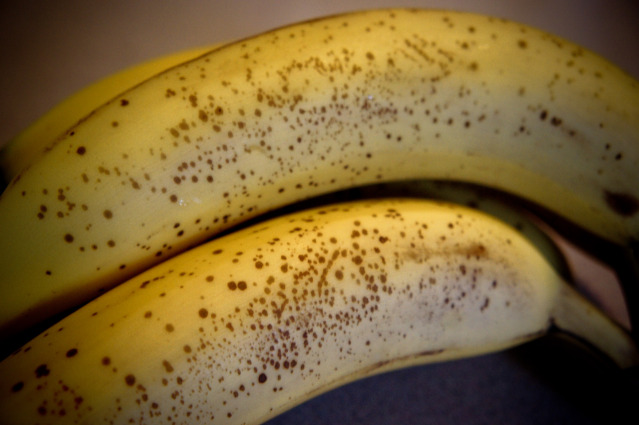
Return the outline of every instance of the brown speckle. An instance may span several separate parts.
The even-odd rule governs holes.
[[[127,386],[132,386],[135,384],[136,380],[136,378],[131,374],[127,374],[124,379]]]
[[[174,369],[170,363],[166,360],[164,360],[163,363],[164,368],[167,373],[170,373],[174,371]]]
[[[36,378],[40,378],[49,375],[50,371],[47,366],[46,364],[41,364],[43,365],[38,366],[35,371]]]
[[[480,306],[480,311],[484,311],[488,308],[490,303],[490,299],[487,297],[486,297],[481,307]]]

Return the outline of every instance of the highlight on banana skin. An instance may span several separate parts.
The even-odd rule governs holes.
[[[607,60],[570,42],[521,24],[474,14],[447,11],[390,9],[355,12],[291,25],[234,42],[190,50],[133,67],[89,87],[61,103],[0,150],[0,167],[9,184],[0,197],[0,337],[16,349],[0,362],[0,415],[10,423],[261,423],[321,393],[354,380],[393,369],[484,354],[507,349],[559,330],[580,339],[622,369],[636,366],[639,357],[632,336],[573,287],[563,255],[525,210],[535,203],[592,239],[630,252],[639,240],[639,121],[639,83]],[[625,289],[631,307],[639,269],[635,258],[629,262]],[[363,187],[371,199],[346,202],[335,194]],[[482,198],[482,186],[516,196],[506,202]],[[400,191],[397,181],[412,181]]]

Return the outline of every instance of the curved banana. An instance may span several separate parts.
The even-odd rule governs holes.
[[[592,343],[622,367],[638,364],[639,356],[629,336],[567,286],[530,242],[509,226],[482,213],[458,205],[406,199],[387,199],[332,205],[277,218],[229,234],[169,260],[120,285],[70,315],[1,362],[0,414],[7,425],[42,423],[114,424],[135,423],[162,423],[257,424],[320,393],[362,377],[406,366],[459,358],[505,349],[545,334],[552,327],[563,329]]]
[[[573,275],[564,253],[550,236],[541,228],[542,222],[528,211],[511,202],[507,202],[501,198],[502,194],[485,188],[458,182],[440,181],[424,181],[420,180],[362,186],[315,197],[265,214],[238,227],[240,228],[289,213],[331,204],[356,200],[394,198],[401,197],[415,199],[428,199],[457,204],[475,209],[505,223],[513,228],[536,247],[545,260],[565,281],[573,282]],[[71,309],[39,323],[32,329],[17,333],[10,338],[4,338],[5,347],[0,352],[0,358],[53,324],[71,311]]]
[[[0,334],[6,334],[55,312],[85,301],[146,268],[262,212],[312,196],[362,184],[412,178],[452,179],[497,187],[537,202],[620,245],[639,239],[639,185],[635,184],[639,159],[639,83],[598,56],[568,42],[519,24],[471,14],[417,10],[381,10],[347,14],[294,25],[231,44],[156,76],[107,103],[77,125],[12,181],[0,199],[0,280]]]
[[[195,58],[214,49],[220,45],[211,45],[176,52],[140,63],[108,76],[80,90],[58,104],[0,149],[0,180],[10,181],[35,158],[44,153],[57,137],[60,137],[80,120],[91,114],[94,110],[126,90],[131,88],[145,80],[171,67]]]

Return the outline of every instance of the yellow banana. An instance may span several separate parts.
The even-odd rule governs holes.
[[[214,49],[220,45],[212,45],[180,51],[163,56],[132,66],[98,81],[77,92],[61,102],[6,144],[0,151],[0,181],[4,178],[7,182],[11,180],[33,160],[46,151],[56,138],[61,136],[81,119],[89,115],[97,108],[124,91],[131,88],[145,80],[171,67],[202,55]]]
[[[336,204],[280,217],[229,234],[170,259],[120,285],[71,314],[0,363],[1,388],[0,415],[7,425],[68,423],[85,424],[166,423],[257,424],[331,388],[370,375],[412,365],[454,359],[505,349],[545,334],[553,326],[580,337],[602,350],[622,368],[637,364],[639,357],[631,338],[565,284],[536,248],[513,228],[482,213],[458,205],[403,198]]]
[[[541,227],[543,223],[528,211],[515,204],[503,200],[500,193],[490,191],[485,188],[457,182],[439,181],[420,181],[422,180],[364,186],[336,192],[323,196],[316,197],[269,213],[240,227],[292,212],[335,203],[366,199],[378,199],[403,197],[436,200],[474,208],[499,220],[512,227],[537,248],[548,264],[566,281],[573,281],[572,271],[562,251],[555,242]],[[0,352],[1,358],[57,321],[70,312],[69,310],[38,323],[36,327],[4,339],[5,347]]]
[[[610,241],[624,245],[639,239],[639,186],[636,177],[639,154],[639,83],[601,58],[569,42],[519,24],[477,15],[443,11],[383,10],[347,14],[294,25],[228,45],[145,81],[94,111],[14,178],[0,199],[0,280],[0,334],[10,334],[49,315],[85,301],[142,270],[257,214],[323,193],[363,184],[411,178],[432,178],[468,181],[509,191],[539,203]]]

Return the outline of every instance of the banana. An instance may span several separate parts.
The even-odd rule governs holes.
[[[10,181],[24,168],[47,149],[48,145],[83,118],[104,103],[148,78],[171,67],[202,55],[220,46],[216,44],[176,52],[140,63],[108,76],[80,90],[58,104],[0,149],[0,180]]]
[[[566,281],[573,282],[574,277],[564,253],[546,231],[542,230],[543,222],[526,210],[511,202],[504,201],[501,197],[501,193],[490,191],[485,188],[458,182],[438,181],[421,181],[421,180],[363,186],[336,192],[312,198],[265,214],[223,233],[227,233],[276,217],[298,211],[336,203],[356,200],[404,197],[435,200],[458,204],[476,209],[497,219],[512,227],[537,248],[548,264]],[[11,338],[4,338],[4,347],[0,351],[0,359],[71,312],[73,308],[42,321],[33,328],[16,334]],[[591,301],[601,309],[601,306],[591,296]]]
[[[7,425],[72,423],[83,424],[166,423],[257,424],[330,389],[367,376],[404,367],[467,357],[506,349],[546,334],[552,328],[562,329],[596,346],[622,368],[638,364],[639,354],[627,334],[564,283],[534,245],[513,228],[481,212],[455,204],[405,198],[372,200],[335,204],[282,216],[225,235],[166,261],[116,287],[65,318],[0,363],[1,388],[0,413]]]
[[[0,198],[0,280],[0,335],[7,335],[92,298],[149,267],[265,211],[325,193],[370,183],[427,178],[466,181],[511,192],[544,206],[597,235],[624,247],[639,238],[639,188],[636,171],[639,164],[639,84],[625,73],[598,56],[564,40],[517,23],[466,13],[402,9],[365,11],[304,22],[230,44],[149,79],[96,109],[15,177]]]

